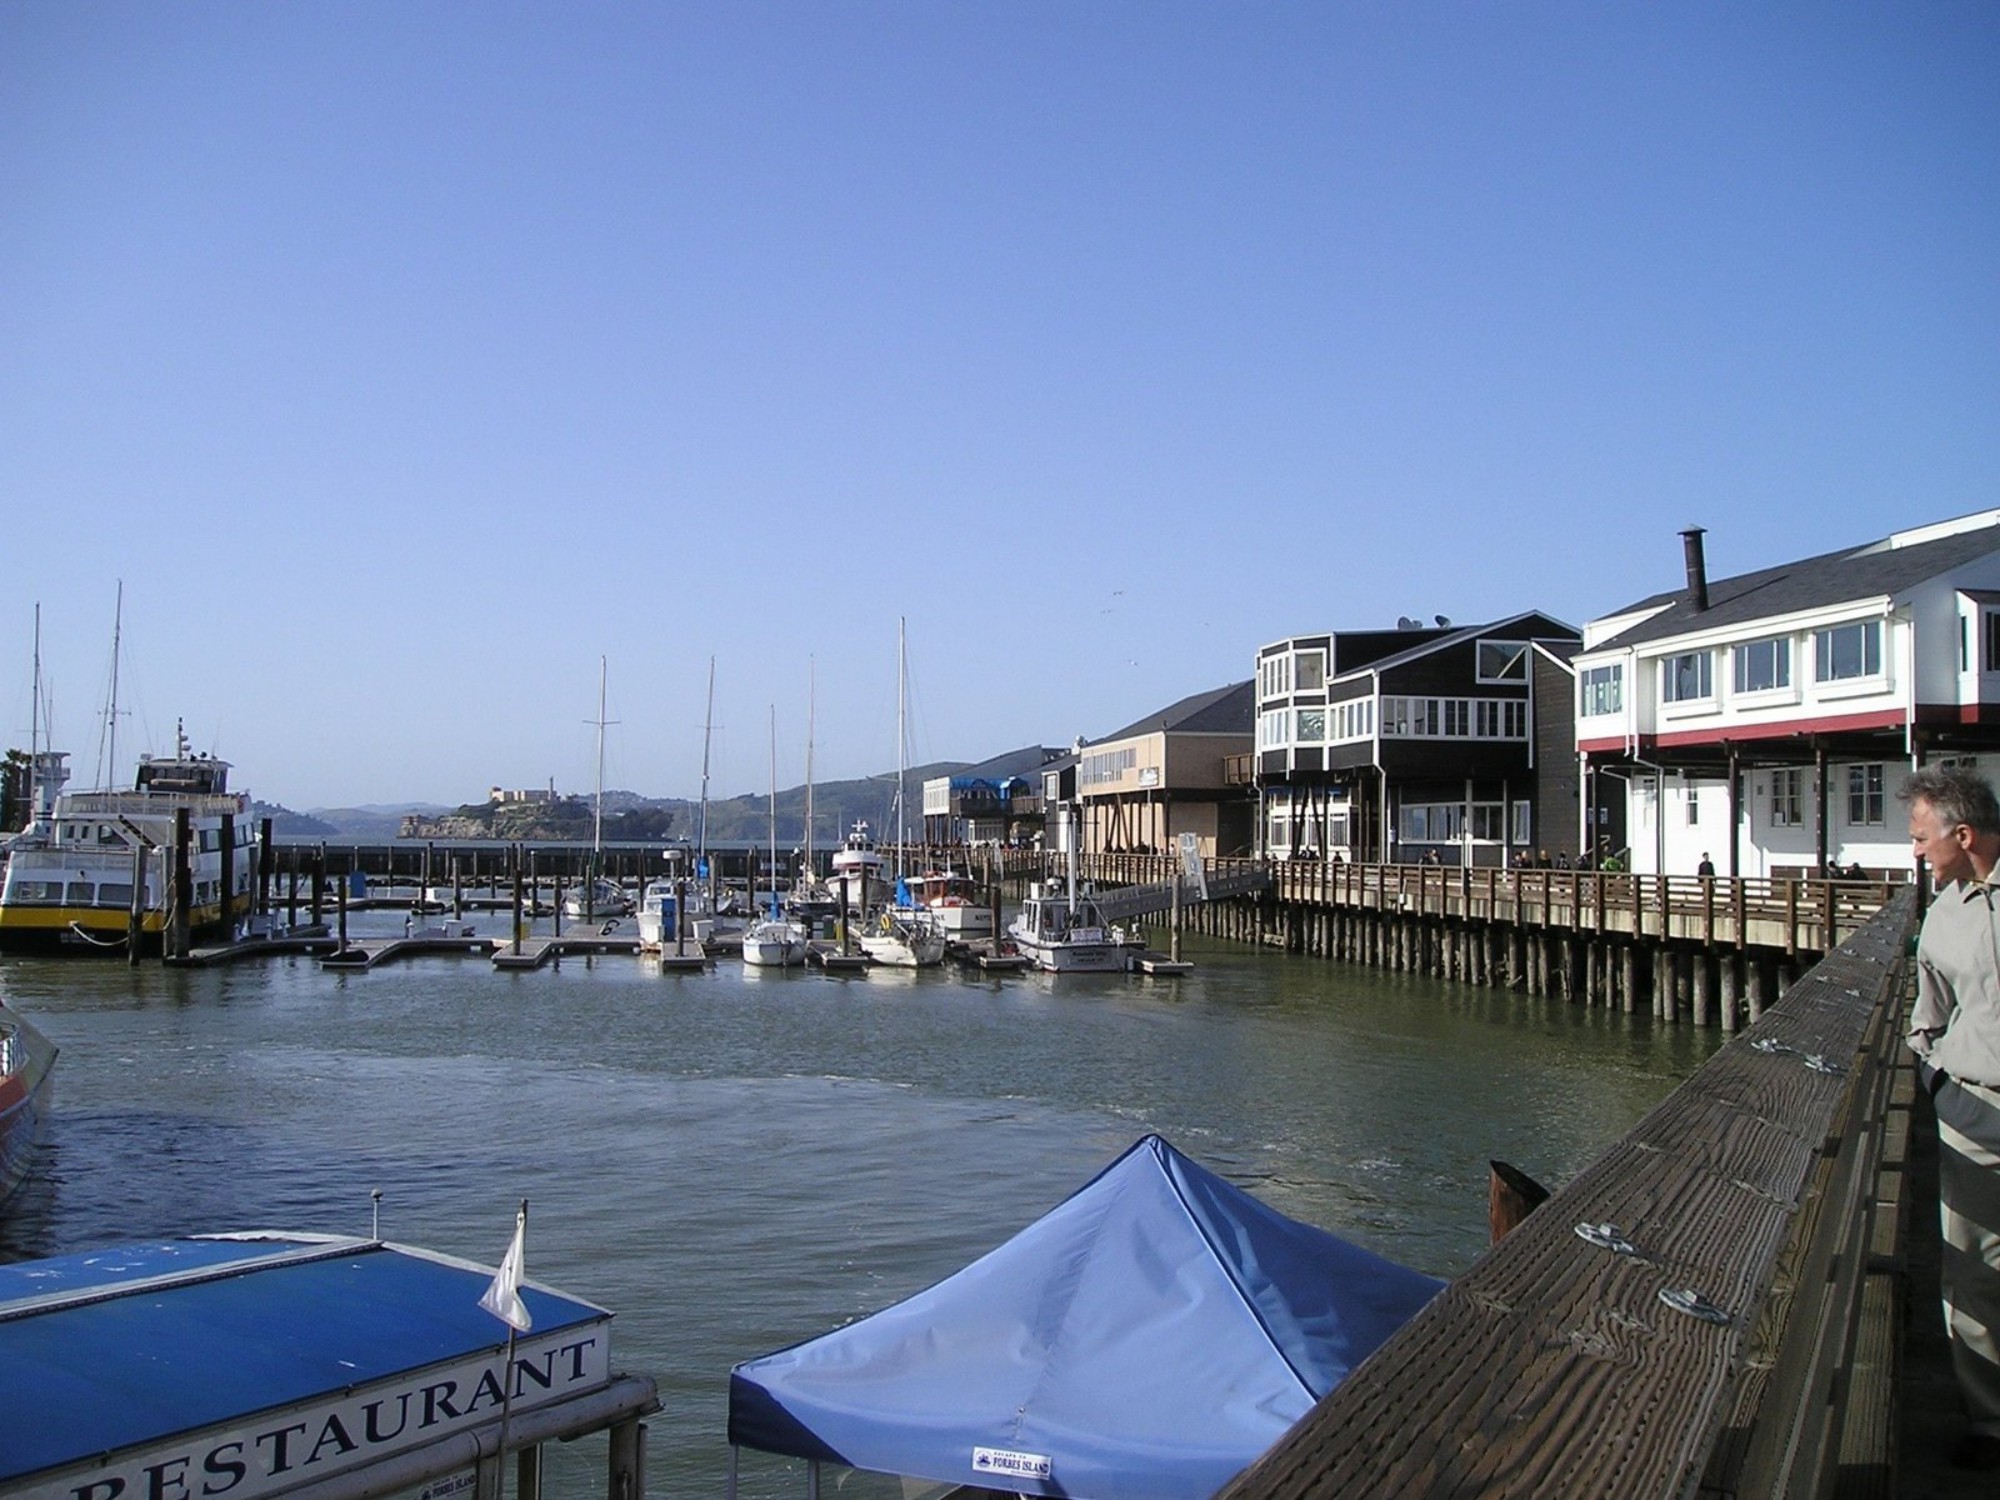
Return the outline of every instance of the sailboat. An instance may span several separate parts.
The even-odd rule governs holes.
[[[563,916],[575,920],[592,921],[602,917],[619,918],[633,911],[633,902],[622,888],[602,875],[602,843],[604,743],[606,688],[608,670],[606,658],[600,656],[600,700],[597,721],[597,755],[592,854],[585,884],[564,897]]]
[[[929,967],[942,962],[946,946],[946,936],[928,908],[912,902],[903,881],[903,855],[906,844],[905,807],[907,663],[904,621],[899,617],[896,816],[897,820],[896,866],[897,881],[894,902],[883,909],[874,929],[863,933],[858,941],[872,962],[898,967]]]
[[[816,717],[816,663],[809,657],[809,700],[806,762],[804,839],[800,854],[800,866],[793,879],[787,910],[810,934],[818,923],[842,915],[841,905],[831,887],[817,875],[813,837],[814,819],[814,728]]]
[[[807,938],[803,926],[782,916],[776,887],[777,847],[775,706],[771,711],[771,759],[770,822],[772,889],[769,913],[744,931],[742,953],[744,965],[754,967],[788,967],[804,964],[807,950]]]

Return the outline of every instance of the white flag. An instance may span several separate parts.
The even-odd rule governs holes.
[[[518,1331],[528,1331],[532,1326],[532,1318],[519,1294],[524,1272],[526,1209],[525,1201],[517,1215],[517,1223],[512,1241],[491,1284],[479,1301],[479,1306]]]

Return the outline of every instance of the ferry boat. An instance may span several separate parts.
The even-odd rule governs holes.
[[[1049,881],[1032,887],[1009,931],[1020,953],[1041,970],[1058,973],[1127,971],[1144,950],[1143,942],[1105,920],[1089,893],[1078,893],[1073,883],[1066,891]]]
[[[0,1204],[4,1202],[26,1175],[34,1147],[40,1139],[53,1092],[53,1064],[58,1050],[43,1035],[0,1001]]]
[[[7,844],[4,878],[0,878],[0,949],[124,950],[136,903],[142,945],[157,949],[167,922],[176,814],[188,814],[190,894],[186,899],[190,941],[228,937],[252,908],[255,851],[249,796],[228,790],[229,763],[194,753],[177,725],[177,754],[168,758],[141,757],[131,791],[66,791],[68,752],[50,751],[36,755],[30,823]]]

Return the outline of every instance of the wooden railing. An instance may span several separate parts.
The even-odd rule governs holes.
[[[1879,1492],[1892,1463],[1890,1409],[1896,1332],[1901,1150],[1915,1090],[1898,1036],[1915,899],[1905,890],[1646,1117],[1447,1288],[1230,1487],[1220,1500],[1449,1495],[1651,1500],[1665,1495],[1830,1495],[1841,1482],[1865,1481]]]
[[[1873,880],[1767,879],[1548,870],[1461,869],[1407,864],[1340,864],[1214,860],[1207,863],[1212,875],[1255,869],[1269,870],[1271,897],[1287,904],[1565,929],[1569,931],[1818,953],[1829,951],[1868,922],[1903,885]],[[1088,879],[1111,885],[1158,883],[1169,879],[1177,863],[1163,854],[1099,854],[1080,857],[1080,872]]]

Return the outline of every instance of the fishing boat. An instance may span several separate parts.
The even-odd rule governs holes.
[[[47,1117],[53,1093],[53,1065],[58,1049],[24,1019],[0,1002],[0,1204],[4,1202],[27,1174]]]
[[[142,946],[156,949],[174,911],[185,911],[191,941],[231,936],[252,907],[255,854],[248,796],[228,790],[229,763],[194,751],[177,724],[177,753],[170,757],[141,756],[131,791],[68,791],[68,752],[38,751],[32,758],[31,814],[28,825],[7,843],[4,877],[0,877],[0,950],[123,951],[135,925]],[[176,818],[187,818],[186,890],[178,890],[173,877]]]
[[[972,877],[958,870],[943,868],[905,877],[911,904],[927,910],[947,941],[961,943],[992,937],[994,929],[993,909],[981,900],[979,889]]]
[[[856,821],[840,847],[831,854],[830,889],[844,911],[859,912],[871,895],[884,891],[883,861],[866,821]]]
[[[1127,971],[1144,950],[1144,943],[1121,927],[1107,923],[1089,892],[1079,892],[1072,880],[1067,890],[1051,881],[1033,885],[1009,931],[1019,951],[1039,969],[1055,973]]]

